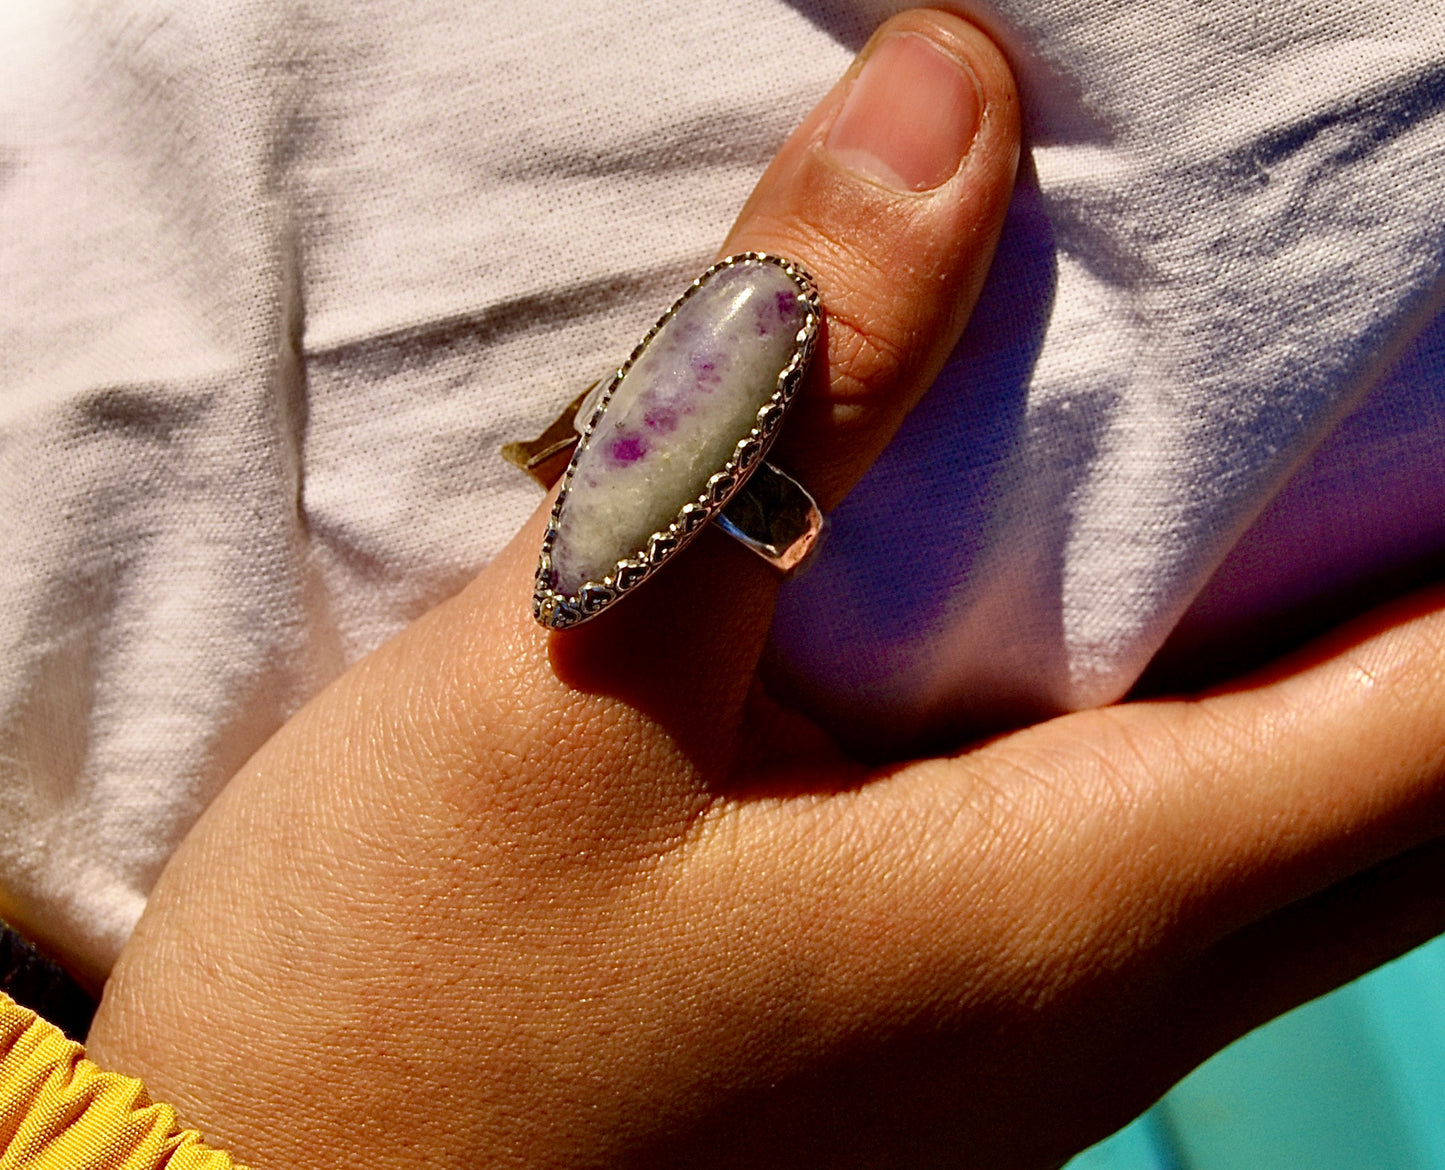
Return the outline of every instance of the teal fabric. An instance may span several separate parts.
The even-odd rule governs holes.
[[[1383,968],[1250,1034],[1199,1068],[1133,1124],[1071,1161],[1072,1170],[1445,1170],[1445,941],[1444,937]]]
[[[1151,1110],[1107,1140],[1084,1152],[1070,1162],[1067,1170],[1181,1170],[1174,1154],[1173,1142],[1164,1126],[1162,1112],[1159,1108]]]

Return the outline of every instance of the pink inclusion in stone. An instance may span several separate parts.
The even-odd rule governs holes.
[[[679,412],[668,406],[657,406],[648,412],[644,417],[644,422],[648,429],[664,434],[670,433],[676,430],[679,422]]]
[[[796,297],[781,291],[775,298],[773,304],[773,320],[770,324],[773,329],[783,328],[796,312]]]
[[[695,377],[697,388],[705,392],[709,392],[721,382],[721,375],[718,370],[718,366],[723,360],[720,355],[701,353],[693,356],[691,360],[691,368]]]
[[[611,443],[609,452],[614,462],[621,464],[635,463],[646,454],[646,447],[640,437],[632,435],[619,436]]]
[[[762,261],[745,261],[717,271],[689,296],[657,331],[614,390],[583,450],[561,509],[552,554],[557,590],[574,597],[584,583],[612,575],[618,561],[645,553],[651,533],[666,530],[683,505],[705,493],[709,476],[721,469],[756,422],[757,412],[775,392],[780,374],[794,358],[807,312],[797,283],[777,265]]]

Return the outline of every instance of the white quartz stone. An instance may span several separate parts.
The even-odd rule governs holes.
[[[645,553],[651,534],[665,530],[686,503],[699,497],[756,422],[758,411],[777,390],[779,376],[794,358],[808,310],[799,284],[776,264],[754,259],[716,270],[663,324],[614,390],[606,410],[581,450],[560,513],[551,553],[557,591],[575,597],[585,582],[599,582],[614,572],[617,561]]]

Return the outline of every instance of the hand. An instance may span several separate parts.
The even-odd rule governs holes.
[[[153,1092],[256,1167],[547,1166],[1043,1166],[1056,1163],[1138,1111],[1196,1061],[1238,1033],[1415,942],[1442,926],[1440,834],[1445,809],[1445,617],[1438,594],[1401,604],[1268,674],[1191,701],[1139,703],[1063,717],[944,758],[866,771],[756,682],[775,584],[769,570],[714,532],[594,624],[549,636],[528,615],[542,515],[472,585],[357,666],[292,720],[238,775],[173,858],[112,978],[90,1040],[97,1061],[144,1077]],[[816,274],[827,313],[825,348],[776,457],[831,508],[871,462],[951,350],[981,284],[1006,204],[1018,147],[1016,100],[1003,59],[977,30],[944,13],[919,11],[889,21],[849,75],[781,150],[724,246],[790,255]]]

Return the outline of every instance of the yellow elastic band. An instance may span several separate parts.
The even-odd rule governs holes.
[[[103,1071],[84,1057],[83,1049],[37,1016],[0,993],[0,1170],[244,1170],[227,1153],[205,1145],[197,1131],[179,1129],[176,1113],[170,1106],[150,1102],[139,1080]]]

